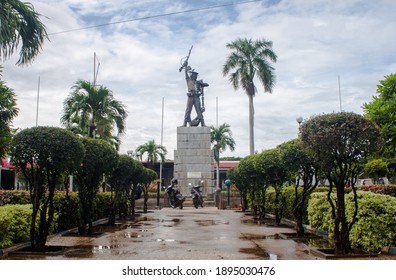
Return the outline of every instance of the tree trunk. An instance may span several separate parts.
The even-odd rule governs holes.
[[[253,94],[249,92],[248,94],[249,102],[249,133],[250,149],[250,153],[251,155],[255,153],[254,140],[254,113],[253,98]]]
[[[219,161],[217,161],[216,168],[216,184],[218,189],[222,189],[222,187],[220,185],[219,170]]]
[[[349,239],[349,235],[348,226],[346,219],[345,212],[345,197],[344,186],[336,186],[337,194],[337,208],[334,229],[335,253],[336,254],[346,254],[352,251],[351,250]]]
[[[275,198],[274,202],[275,206],[274,208],[275,216],[275,221],[277,226],[279,226],[281,222],[282,217],[281,213],[280,204],[280,191],[279,189],[280,187],[275,186]]]

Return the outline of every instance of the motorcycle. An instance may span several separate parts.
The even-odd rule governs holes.
[[[203,208],[203,199],[201,187],[203,186],[199,185],[196,185],[198,186],[191,187],[190,193],[191,193],[192,198],[194,207],[197,208],[200,206]]]
[[[169,203],[172,208],[177,208],[183,209],[183,202],[185,201],[185,197],[183,197],[176,185],[171,184],[173,185],[168,186],[165,191],[168,195]]]

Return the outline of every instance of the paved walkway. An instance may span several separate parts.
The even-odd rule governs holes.
[[[230,210],[219,210],[214,207],[209,207],[197,209],[186,207],[182,210],[178,209],[164,208],[160,210],[153,210],[146,214],[140,213],[138,217],[134,220],[119,221],[115,227],[111,227],[104,225],[94,228],[99,234],[94,237],[82,237],[71,234],[51,236],[46,245],[62,246],[66,248],[61,252],[44,255],[9,255],[10,259],[76,259],[119,260],[213,260],[221,259],[230,260],[265,259],[274,259],[293,260],[314,259],[318,258],[308,254],[309,247],[302,243],[278,238],[281,232],[287,233],[295,232],[291,227],[274,227],[257,224],[252,217],[241,212]]]

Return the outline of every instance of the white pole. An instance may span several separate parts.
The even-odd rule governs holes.
[[[216,97],[216,127],[218,127],[218,97]]]
[[[73,175],[70,175],[69,178],[69,191],[72,192],[73,192]]]
[[[36,128],[38,125],[38,120],[39,104],[39,100],[40,84],[40,75],[38,78],[38,83],[37,98],[36,114]]]
[[[162,112],[161,123],[161,127],[160,144],[162,147],[163,143],[163,130],[164,114],[164,96],[162,99]],[[162,159],[160,162],[160,184],[162,184]]]
[[[164,112],[164,96],[162,99],[162,110],[161,123],[161,127],[160,144],[162,147],[163,143],[163,130]],[[161,158],[160,165],[160,176],[159,174],[160,179],[159,184],[159,188],[163,187],[162,186],[162,175],[163,163]],[[159,197],[160,189],[158,189],[157,196],[157,206],[159,206]]]
[[[338,79],[339,89],[339,94],[340,108],[340,112],[342,112],[342,107],[341,94],[340,79],[340,75],[338,75]]]

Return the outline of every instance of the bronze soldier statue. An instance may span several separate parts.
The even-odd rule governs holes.
[[[190,127],[191,126],[197,126],[201,123],[201,126],[205,126],[203,115],[204,110],[205,112],[204,103],[204,87],[210,86],[201,80],[197,80],[198,73],[191,69],[191,68],[188,64],[188,60],[191,53],[192,46],[186,59],[182,65],[179,70],[180,72],[184,67],[188,92],[187,93],[187,104],[183,124],[182,126],[187,126],[188,123]],[[191,117],[192,107],[194,106],[197,116],[192,121]],[[200,103],[202,98],[202,104]]]

